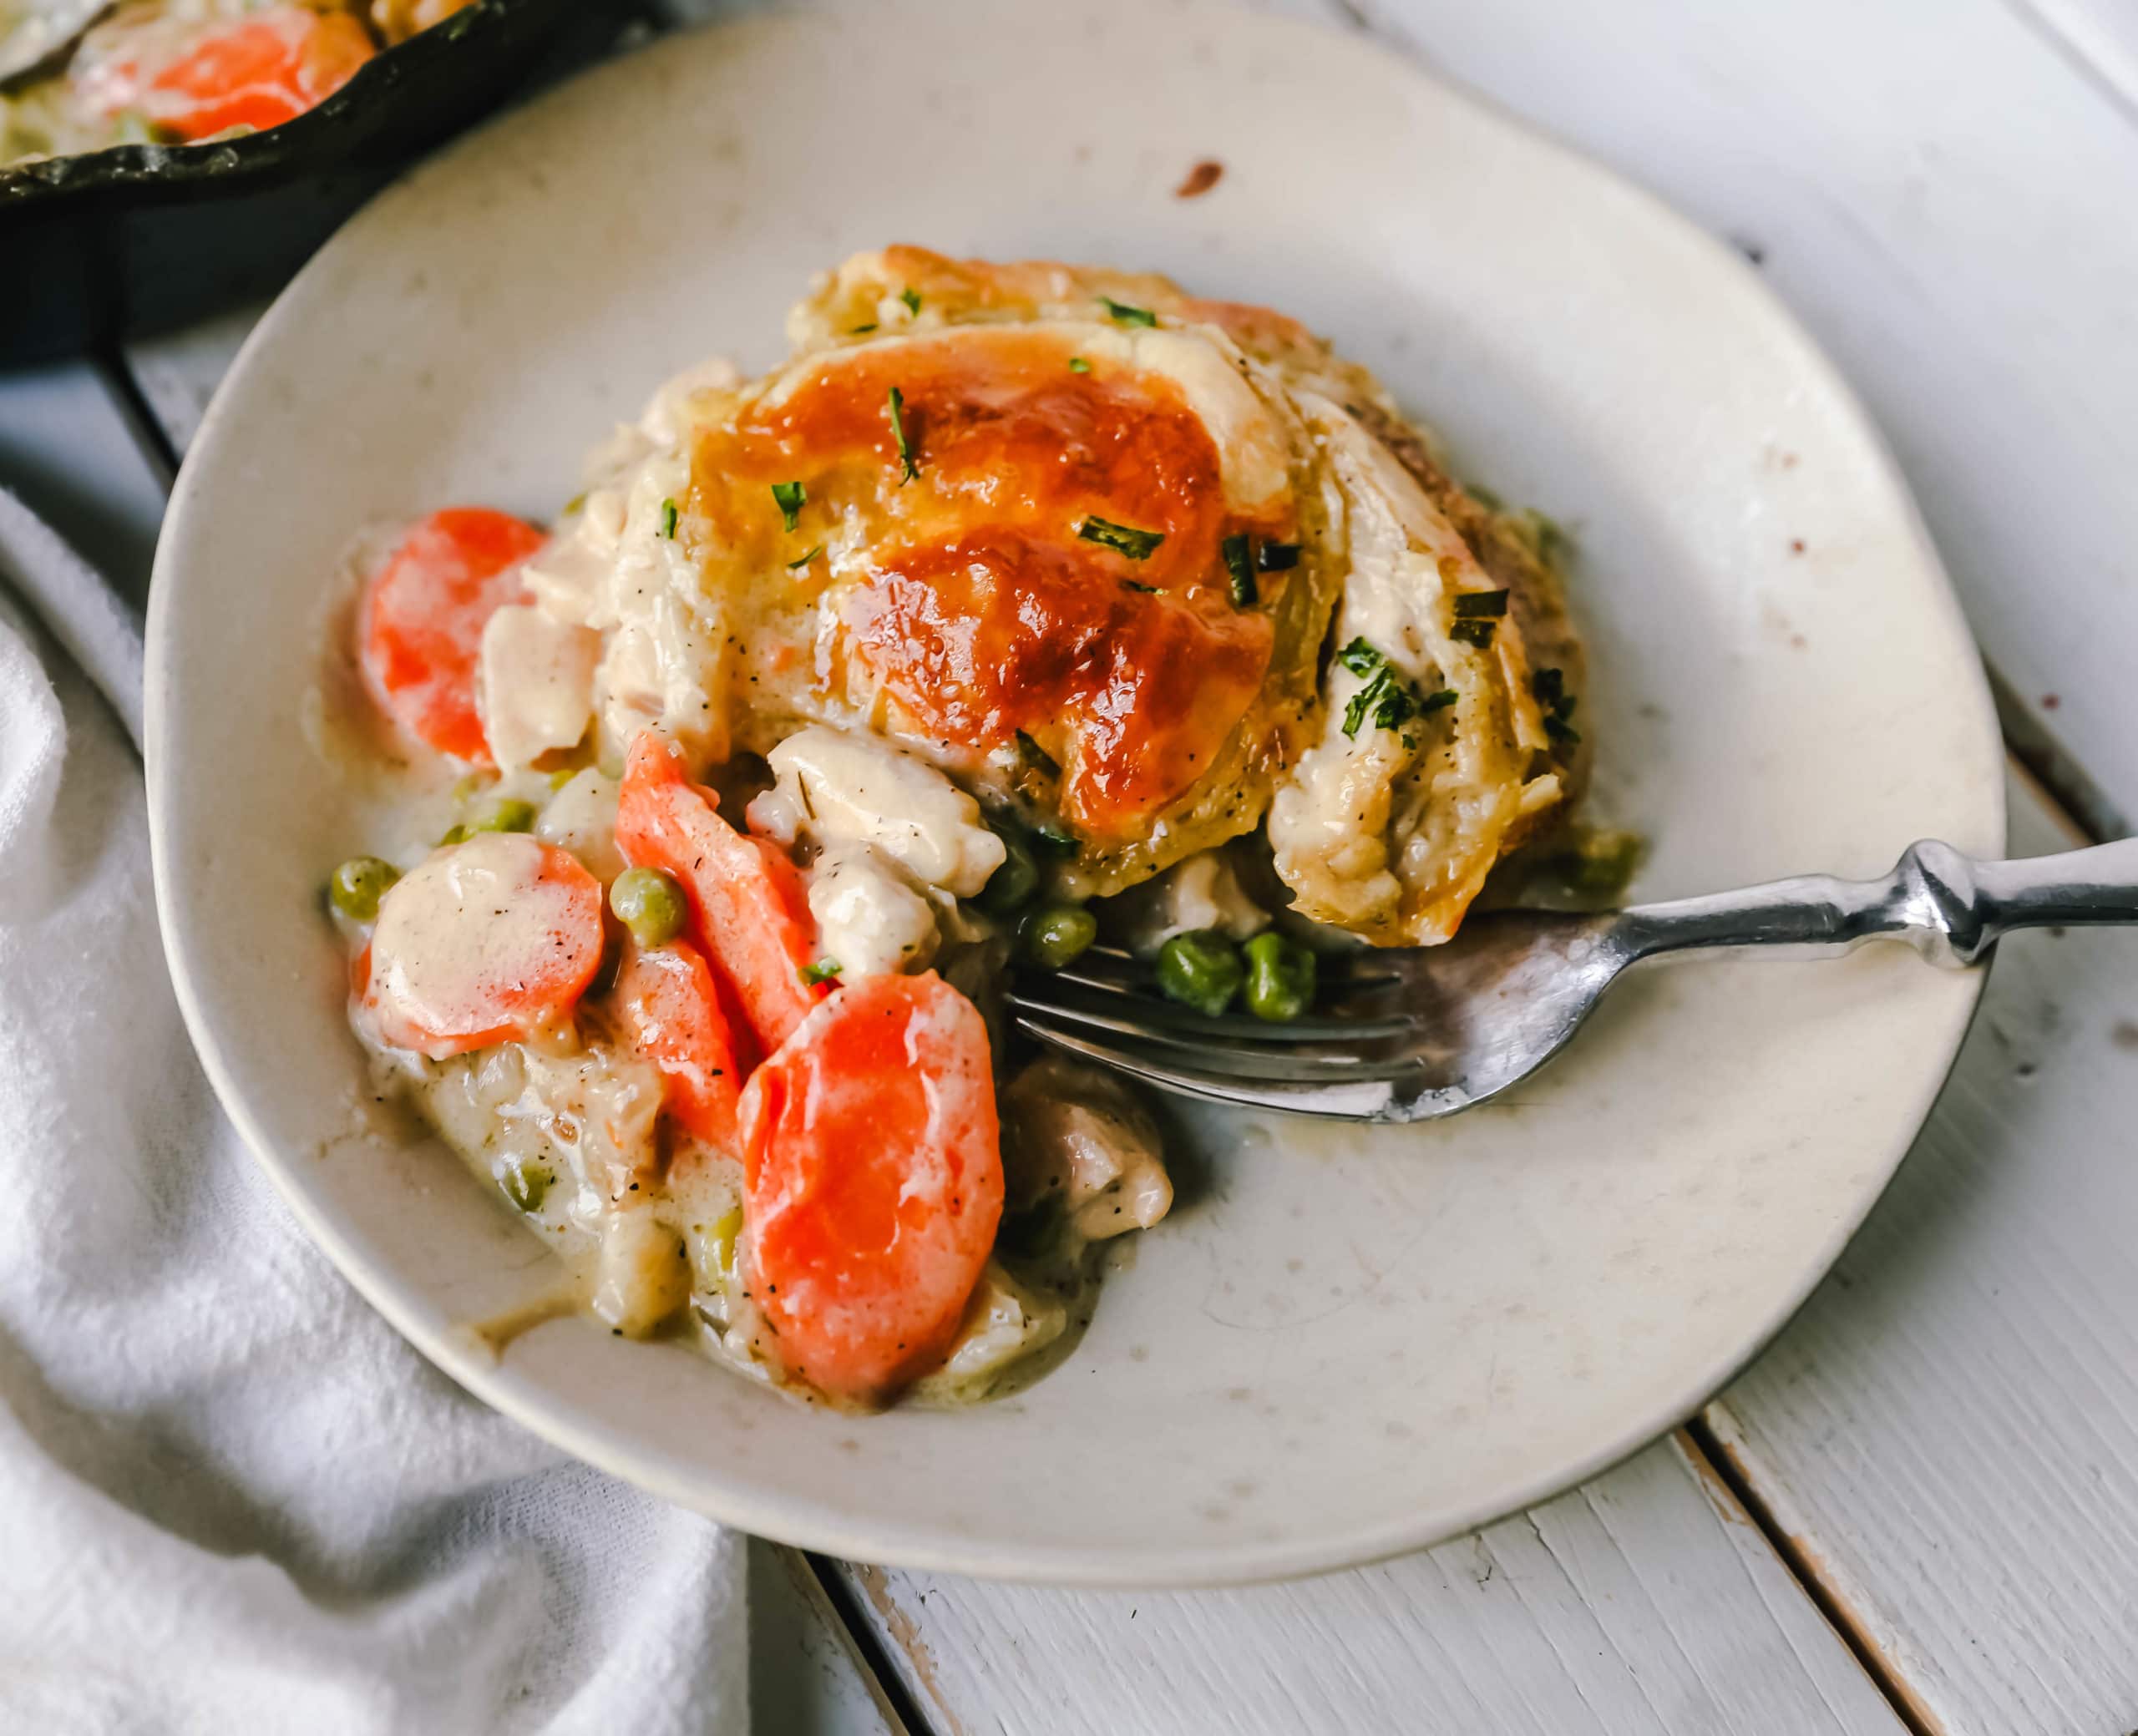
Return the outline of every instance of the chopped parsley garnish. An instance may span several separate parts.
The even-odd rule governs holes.
[[[1081,374],[1088,374],[1091,371],[1091,364],[1087,359],[1080,356],[1070,357],[1066,366],[1072,372]]]
[[[914,478],[918,472],[917,463],[911,450],[903,418],[904,400],[902,392],[894,385],[889,389],[887,400],[889,420],[898,453],[904,470],[901,485]]]
[[[1126,589],[1139,593],[1156,595],[1160,593],[1160,587],[1125,579],[1118,582]]]
[[[1121,303],[1102,294],[1099,298],[1111,317],[1124,325],[1148,327],[1157,326],[1157,316],[1150,310]]]
[[[1033,834],[1034,842],[1047,853],[1058,858],[1066,858],[1076,855],[1080,848],[1077,839],[1063,828],[1051,823],[1038,828]]]
[[[678,509],[673,498],[664,498],[661,504],[661,514],[659,534],[662,539],[673,540],[676,536],[678,519]]]
[[[1492,618],[1464,618],[1453,620],[1449,635],[1455,640],[1482,650],[1491,646],[1498,621]]]
[[[878,328],[878,322],[871,321],[849,327],[849,335],[864,335],[875,332]]]
[[[1372,675],[1386,663],[1383,655],[1362,637],[1357,637],[1337,653],[1337,660],[1353,673],[1364,677]]]
[[[1298,544],[1264,541],[1259,545],[1258,560],[1261,571],[1270,572],[1289,570],[1296,566],[1300,559],[1300,547]]]
[[[1568,721],[1578,704],[1577,697],[1565,692],[1563,671],[1555,667],[1534,671],[1531,681],[1532,691],[1544,715],[1542,721],[1548,740],[1566,746],[1578,745],[1583,738]]]
[[[1121,525],[1097,516],[1087,517],[1078,529],[1078,537],[1114,549],[1132,560],[1146,560],[1166,539],[1164,534]]]
[[[1506,615],[1509,591],[1502,589],[1491,591],[1460,593],[1453,598],[1453,615],[1457,619],[1496,619]]]
[[[1259,599],[1249,536],[1243,533],[1225,537],[1221,543],[1221,553],[1229,574],[1230,595],[1234,606],[1244,610],[1254,607]]]
[[[555,1179],[553,1172],[546,1167],[527,1165],[514,1167],[501,1179],[501,1186],[508,1199],[524,1213],[532,1214],[540,1211]]]
[[[806,486],[799,479],[771,484],[770,490],[772,496],[783,515],[785,529],[791,532],[797,528],[798,512],[807,499]]]
[[[1061,768],[1059,763],[1041,747],[1033,737],[1021,729],[1016,732],[1016,737],[1021,753],[1038,769],[1050,776],[1058,776]]]
[[[922,305],[922,297],[918,291],[909,286],[900,291],[899,299],[907,307],[909,312],[917,315]]]
[[[788,570],[797,570],[807,566],[824,552],[824,544],[818,543],[798,558],[786,564]]]
[[[837,960],[827,958],[821,959],[802,969],[798,974],[803,983],[807,985],[813,986],[837,979],[841,974],[842,967]]]
[[[1446,689],[1422,696],[1397,674],[1382,653],[1362,638],[1355,638],[1336,655],[1342,666],[1366,681],[1347,704],[1343,721],[1344,734],[1355,738],[1360,727],[1370,719],[1377,729],[1395,731],[1415,717],[1430,716],[1457,702],[1456,690]],[[1415,740],[1406,736],[1406,746],[1415,747]]]

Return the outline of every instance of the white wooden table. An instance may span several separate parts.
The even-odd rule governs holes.
[[[1312,1582],[1217,1594],[1074,1594],[861,1567],[762,1545],[752,1556],[753,1690],[759,1732],[1331,1732],[2010,1733],[2010,1736],[2120,1736],[2138,1728],[2138,934],[2069,934],[2009,941],[1952,1081],[1896,1183],[1823,1288],[1753,1368],[1679,1433],[1577,1491],[1429,1554]],[[1554,0],[1281,0],[1281,8],[1381,35],[1634,176],[1745,248],[1848,371],[1900,452],[1998,680],[2012,745],[2014,850],[2034,853],[2119,829],[2138,797],[2138,12],[2129,0],[1816,0],[1766,8],[1644,0],[1573,8]],[[0,379],[0,476],[138,595],[171,471],[251,317],[243,314],[92,362]],[[745,0],[665,0],[677,17],[745,11]]]

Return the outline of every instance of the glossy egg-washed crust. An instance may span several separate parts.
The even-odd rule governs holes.
[[[1052,264],[964,262],[903,245],[849,259],[789,316],[794,360],[762,381],[699,402],[690,526],[708,527],[708,580],[755,585],[766,617],[811,648],[810,682],[757,686],[742,701],[735,740],[760,751],[805,719],[862,723],[927,753],[977,792],[1077,840],[1076,856],[1056,868],[1068,891],[1104,896],[1256,827],[1318,741],[1346,752],[1325,711],[1332,636],[1350,571],[1345,491],[1315,416],[1345,415],[1386,448],[1476,555],[1439,571],[1447,589],[1507,588],[1511,607],[1496,650],[1477,655],[1429,634],[1430,669],[1462,695],[1465,777],[1498,787],[1452,806],[1476,818],[1406,854],[1393,819],[1369,851],[1408,861],[1401,895],[1370,909],[1278,860],[1304,911],[1384,944],[1445,939],[1493,862],[1543,825],[1582,768],[1553,758],[1528,681],[1532,666],[1557,667],[1578,688],[1582,665],[1557,580],[1530,520],[1487,509],[1453,480],[1375,382],[1290,319],[1263,308],[1194,299],[1164,277]],[[1296,565],[1257,574],[1254,607],[1233,602],[1220,543],[1236,536],[1299,545]],[[1425,804],[1426,767],[1453,726],[1431,717],[1411,726],[1404,813]],[[1142,559],[1076,534],[1090,516],[1165,534]],[[769,483],[806,477],[811,519],[788,530]],[[1178,380],[1148,363],[1158,352],[1191,365]],[[899,427],[886,407],[890,387],[901,387]]]

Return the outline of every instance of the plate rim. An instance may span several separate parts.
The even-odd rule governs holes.
[[[1149,1551],[1000,1541],[907,1527],[879,1514],[864,1523],[823,1509],[812,1498],[676,1474],[654,1453],[635,1454],[531,1392],[464,1330],[442,1324],[367,1257],[299,1185],[296,1158],[271,1140],[246,1098],[194,976],[174,885],[170,830],[177,799],[161,741],[169,701],[175,567],[200,485],[195,461],[232,416],[231,387],[291,317],[295,298],[347,235],[346,226],[301,271],[260,319],[219,384],[173,488],[155,559],[145,641],[145,767],[155,908],[173,989],[190,1037],[220,1106],[307,1233],[372,1306],[433,1364],[475,1396],[564,1451],[669,1501],[754,1534],[850,1560],[1009,1582],[1092,1589],[1213,1588],[1334,1572],[1440,1545],[1577,1487],[1638,1454],[1699,1413],[1791,1324],[1885,1193],[1950,1076],[1987,980],[1986,965],[1968,974],[1968,993],[1948,1000],[1942,1066],[1925,1069],[1875,1185],[1865,1187],[1760,1330],[1673,1385],[1684,1396],[1654,1406],[1584,1454],[1510,1491],[1416,1521],[1403,1515],[1283,1544],[1246,1539]],[[1452,81],[1393,45],[1309,22],[1193,0],[1173,8],[1274,38],[1304,38],[1392,69],[1429,100],[1467,110],[1492,128],[1518,134],[1563,172],[1626,200],[1751,292],[1863,447],[1876,481],[1901,514],[1918,561],[1935,581],[1924,606],[1941,611],[1962,645],[1973,642],[1951,580],[1889,443],[1852,387],[1798,317],[1732,248],[1643,186],[1487,97]],[[825,14],[777,12],[715,23],[679,35],[768,36],[822,28]],[[1967,660],[1973,726],[1988,742],[2002,741],[1979,656]],[[1982,782],[1983,837],[2007,843],[2002,781],[1994,772]],[[666,37],[589,71],[595,74],[667,47]],[[469,138],[522,122],[540,104],[489,122]],[[430,157],[431,166],[447,161],[459,145]]]

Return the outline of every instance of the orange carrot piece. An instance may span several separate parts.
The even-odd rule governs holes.
[[[620,1034],[635,1051],[653,1063],[665,1076],[664,1109],[686,1132],[730,1154],[737,1148],[737,1105],[743,1081],[730,1030],[710,968],[702,953],[688,942],[678,940],[653,949],[628,943],[609,1002]]]
[[[527,1036],[571,1010],[599,968],[605,941],[600,884],[570,852],[520,834],[484,833],[434,854],[388,890],[372,934],[362,1002],[385,1042],[438,1059]]]
[[[545,541],[541,531],[519,519],[494,509],[475,508],[436,511],[412,527],[368,585],[362,611],[362,667],[371,692],[387,713],[408,733],[439,752],[486,765],[491,761],[476,701],[476,670],[484,627],[494,610],[518,597],[524,585],[517,568]]]
[[[778,1047],[829,988],[804,981],[803,974],[814,961],[815,928],[798,872],[777,846],[735,830],[717,815],[715,793],[687,780],[678,752],[649,731],[631,743],[621,789],[616,842],[629,863],[665,870],[680,882],[691,909],[692,936],[722,975],[732,984],[753,1032],[767,1053]]]
[[[306,113],[339,89],[376,51],[361,22],[351,14],[286,7],[266,11],[207,37],[150,77],[140,105],[149,119],[189,142],[242,125],[262,131]]]
[[[842,989],[757,1070],[744,1092],[741,1109],[746,1202],[743,1250],[749,1293],[774,1331],[788,1372],[824,1392],[850,1399],[874,1399],[930,1369],[950,1345],[993,1244],[1004,1202],[999,1128],[985,1025],[972,1003],[934,974],[868,977]]]

